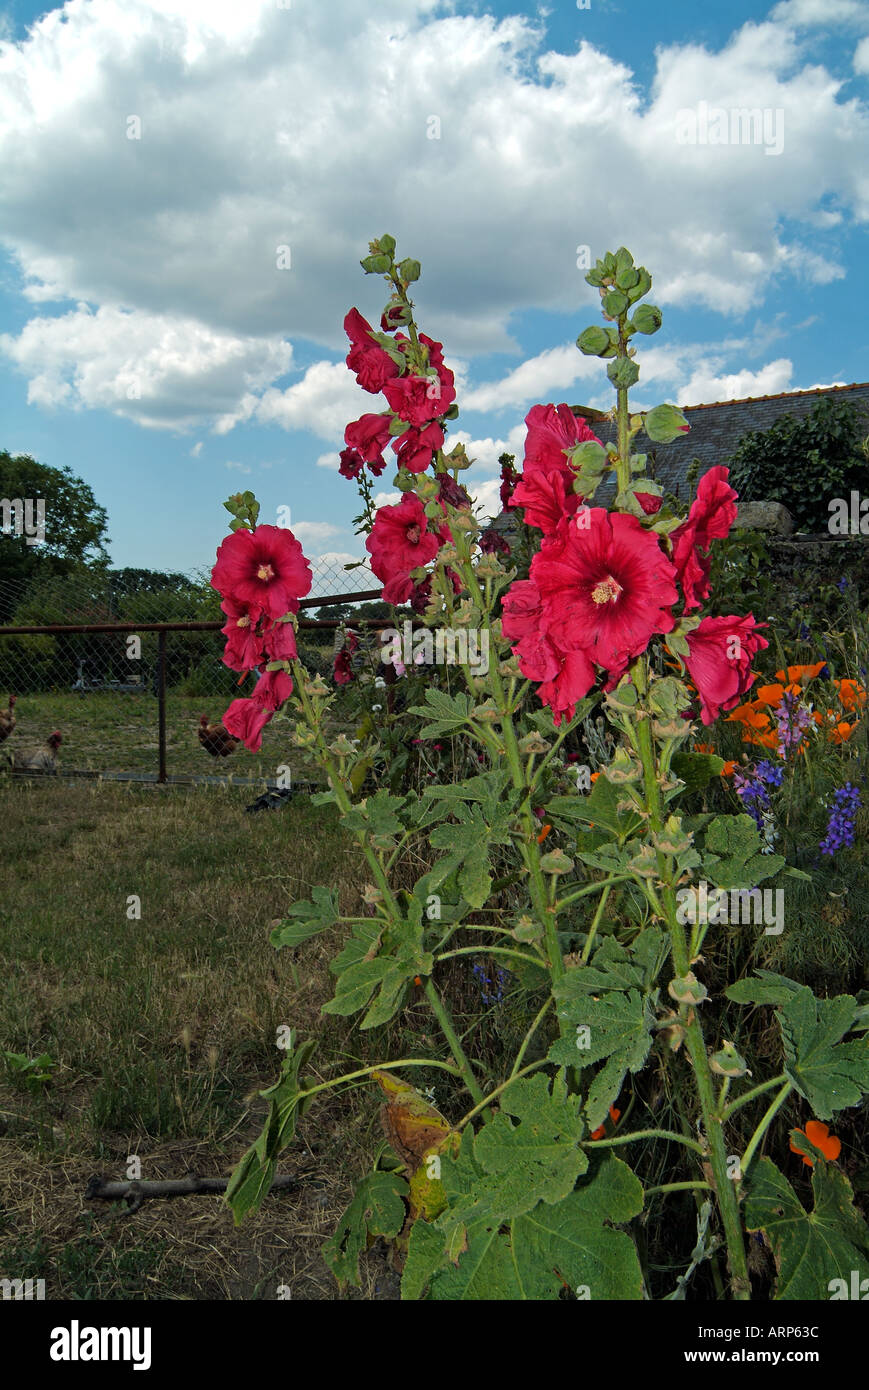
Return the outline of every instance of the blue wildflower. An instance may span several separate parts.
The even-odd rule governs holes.
[[[859,789],[848,783],[834,793],[833,802],[829,817],[826,836],[820,844],[820,849],[823,854],[833,857],[838,850],[851,847],[854,843],[856,814],[862,805]]]

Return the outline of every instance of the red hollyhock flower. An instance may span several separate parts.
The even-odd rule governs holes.
[[[287,660],[295,660],[297,656],[296,634],[292,622],[278,622],[273,624],[263,633],[263,641],[265,649],[265,656],[268,661]]]
[[[340,452],[339,475],[352,480],[356,480],[364,470],[365,461],[356,449],[346,448]]]
[[[358,640],[355,633],[348,630],[345,643],[336,655],[333,664],[333,678],[337,684],[345,685],[350,683],[353,678],[352,657],[358,646]]]
[[[660,496],[653,494],[637,492],[635,495],[643,511],[647,515],[654,515],[661,509],[663,498]]]
[[[562,652],[541,629],[542,609],[540,594],[532,580],[516,581],[505,596],[502,617],[502,630],[505,637],[515,644],[512,649],[519,659],[520,670],[528,679],[540,681],[537,693],[542,702],[552,708],[555,726],[560,725],[562,717],[572,718],[578,701],[584,697],[595,682],[594,667],[584,651]]]
[[[421,502],[415,494],[406,492],[398,505],[381,507],[377,512],[374,525],[366,541],[366,548],[371,556],[371,567],[376,576],[384,582],[383,597],[387,602],[398,604],[406,602],[414,588],[409,572],[426,565],[435,558],[440,547],[439,539],[427,530],[427,519]]]
[[[566,452],[585,440],[599,442],[582,417],[576,417],[566,404],[557,406],[537,405],[530,410],[525,421],[528,430],[522,476],[510,499],[510,505],[524,507],[526,524],[537,526],[547,535],[552,534],[563,516],[573,515],[582,503],[579,495],[572,490],[575,476],[567,461]]]
[[[737,515],[736,500],[739,494],[727,484],[729,469],[724,466],[716,466],[709,470],[700,481],[695,499],[685,522],[671,534],[672,555],[684,596],[686,613],[698,607],[709,594],[709,575],[711,564],[707,554],[713,539],[725,539]]]
[[[229,619],[221,630],[227,639],[222,661],[232,670],[245,671],[257,668],[265,658],[262,636],[255,630],[260,612],[258,608],[248,609],[245,605],[237,603],[227,597],[221,601],[221,608]]]
[[[312,580],[311,570],[300,545],[289,529],[263,524],[253,532],[243,527],[226,538],[219,547],[211,581],[212,585],[224,597],[246,606],[256,607],[273,619],[298,610],[299,600],[310,591]]]
[[[258,751],[261,747],[263,729],[270,722],[272,715],[271,711],[256,703],[250,698],[239,698],[232,702],[223,717],[224,728],[235,737],[243,741],[246,747],[252,751]]]
[[[397,455],[400,466],[415,474],[423,472],[431,462],[434,452],[442,447],[445,437],[443,429],[436,423],[430,423],[422,429],[411,427],[393,440],[393,448]]]
[[[404,420],[415,426],[421,426],[443,415],[455,399],[454,374],[443,364],[442,345],[429,338],[421,333],[418,340],[428,348],[429,366],[437,372],[437,377],[410,373],[384,383],[383,391],[391,408]],[[403,345],[409,341],[399,334],[396,341]]]
[[[344,328],[352,344],[346,359],[347,364],[356,375],[357,383],[373,395],[379,393],[387,381],[399,374],[399,367],[386,350],[374,339],[372,327],[355,308],[349,311],[344,320]]]
[[[696,629],[686,634],[689,651],[685,664],[700,697],[702,722],[708,726],[724,711],[733,709],[740,701],[742,695],[750,689],[754,681],[751,664],[758,651],[770,645],[757,629],[767,624],[757,624],[752,615],[744,616],[705,617]]]
[[[589,659],[607,670],[614,683],[624,672],[630,660],[646,650],[653,634],[670,632],[676,623],[670,608],[677,599],[674,567],[663,553],[656,534],[645,529],[636,517],[599,508],[583,510],[582,525],[563,518],[554,536],[546,540],[532,561],[531,576],[541,593],[543,629],[562,651],[583,650]]]
[[[293,683],[289,674],[283,670],[265,671],[260,677],[252,693],[251,698],[255,704],[272,712],[276,710],[289,698],[293,690]]]
[[[389,413],[369,413],[350,423],[345,427],[344,438],[347,446],[357,451],[366,462],[375,462],[380,460],[382,453],[390,439],[389,428],[391,417]]]

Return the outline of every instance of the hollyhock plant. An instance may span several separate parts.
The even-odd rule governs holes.
[[[713,539],[726,537],[737,516],[736,493],[728,484],[729,469],[723,466],[715,466],[702,476],[686,521],[671,536],[673,561],[685,599],[685,612],[698,608],[708,596],[711,562],[707,554]]]
[[[770,645],[757,629],[767,624],[757,624],[752,615],[742,618],[731,616],[704,618],[696,628],[686,634],[688,652],[685,663],[700,697],[702,722],[707,725],[713,723],[723,711],[732,710],[755,681],[750,666],[758,651]]]
[[[217,560],[212,572],[211,584],[225,598],[230,598],[237,603],[257,608],[273,619],[298,611],[299,600],[310,592],[312,581],[311,569],[299,543],[289,529],[270,525],[260,525],[255,530],[239,529],[225,539],[218,549]]]
[[[693,1279],[690,1297],[828,1298],[829,1267],[802,1259],[802,1232],[774,1215],[783,1206],[811,1220],[773,1159],[797,1092],[824,1116],[859,1103],[869,1084],[859,1041],[860,1003],[852,994],[824,1000],[775,973],[776,932],[720,931],[717,913],[683,914],[683,899],[747,894],[784,873],[795,779],[802,772],[769,752],[757,766],[732,767],[736,796],[718,782],[719,759],[692,750],[700,718],[741,721],[752,737],[777,739],[768,704],[744,701],[754,679],[752,660],[768,646],[753,615],[703,616],[710,585],[710,547],[729,533],[736,502],[724,468],[708,473],[686,518],[651,476],[638,435],[666,446],[689,428],[674,404],[632,413],[628,398],[640,370],[632,340],[660,329],[661,309],[644,301],[652,279],[623,246],[599,259],[585,278],[600,293],[603,322],[582,332],[576,346],[599,361],[617,395],[611,442],[604,450],[567,405],[541,404],[529,411],[524,468],[508,530],[510,558],[490,543],[458,479],[471,460],[462,445],[431,447],[431,465],[399,471],[400,503],[375,508],[366,470],[359,478],[367,552],[386,601],[425,610],[402,692],[369,706],[355,740],[342,733],[341,693],[292,663],[293,744],[311,751],[323,788],[314,798],[353,840],[354,881],[313,886],[272,929],[273,944],[301,951],[320,933],[341,935],[333,997],[322,1008],[386,1040],[405,1036],[408,1006],[419,1016],[403,1059],[376,1064],[347,1036],[352,1071],[308,1063],[317,1040],[290,1036],[262,1135],[240,1160],[226,1192],[238,1220],[261,1202],[302,1117],[322,1093],[370,1079],[398,1165],[370,1165],[324,1256],[342,1284],[362,1280],[357,1258],[375,1233],[402,1242],[402,1297],[556,1299],[580,1288],[597,1300],[672,1299]],[[412,427],[404,453],[414,460],[420,433],[455,419],[451,392],[430,392],[446,376],[441,346],[419,334],[408,292],[421,270],[387,235],[371,242],[362,270],[390,284],[383,323],[407,329],[393,341],[403,363],[382,385],[392,411]],[[482,1030],[454,959],[466,956],[516,1004],[509,1030]],[[858,1215],[842,1174],[824,1170],[828,1248],[857,1249]],[[286,687],[283,671],[226,717],[254,743]],[[702,1209],[704,1270],[681,1237],[677,1259],[656,1259],[696,1196]],[[827,839],[833,852],[851,842],[858,808],[849,788],[832,805]],[[776,1258],[762,1275],[747,1266],[747,1228],[766,1231]],[[684,1093],[684,1123],[667,1128],[655,1109],[663,1072],[665,1086]],[[412,1082],[449,1074],[447,1117]],[[353,322],[362,367],[373,350],[366,324]],[[758,1005],[775,1004],[775,1027],[752,1027]],[[590,507],[598,482],[612,489],[612,507]],[[437,766],[420,766],[416,739],[426,739]],[[376,702],[394,670],[385,664],[372,692]],[[347,673],[349,641],[336,662],[336,683]],[[616,1110],[630,1069],[630,1104]],[[816,1066],[820,1034],[831,1066]],[[837,756],[857,762],[855,743]]]
[[[410,572],[428,565],[436,556],[440,547],[438,538],[429,531],[425,511],[418,497],[412,493],[406,493],[398,505],[381,507],[377,513],[375,524],[366,541],[366,547],[371,557],[371,567],[375,575],[384,582],[383,597],[387,602],[400,604],[409,600],[414,587]]]

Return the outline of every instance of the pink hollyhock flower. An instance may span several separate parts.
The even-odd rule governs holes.
[[[349,311],[344,320],[344,327],[352,345],[346,359],[347,364],[356,375],[357,383],[373,395],[383,390],[385,383],[399,373],[399,367],[389,354],[373,337],[374,329],[355,308]]]
[[[542,597],[542,628],[562,651],[583,650],[589,659],[606,669],[614,681],[623,674],[630,660],[646,650],[653,634],[670,632],[676,623],[670,608],[677,599],[674,568],[663,552],[656,534],[645,529],[637,518],[630,515],[585,508],[581,525],[563,518],[554,536],[546,539],[531,565],[531,576]]]
[[[442,447],[445,437],[443,429],[436,423],[431,423],[422,428],[411,427],[393,440],[393,448],[397,455],[400,466],[415,474],[423,472],[431,462],[434,452]]]
[[[424,334],[419,334],[419,341],[428,348],[429,364],[437,372],[437,376],[418,375],[411,372],[384,383],[383,392],[391,408],[404,420],[415,426],[422,426],[444,414],[455,399],[454,374],[443,365],[442,345],[430,339]],[[407,342],[406,338],[399,336],[396,340],[403,344]]]
[[[540,528],[546,537],[554,533],[562,518],[574,515],[581,505],[581,497],[572,490],[573,477],[568,475],[568,470],[556,466],[547,471],[542,467],[534,467],[524,472],[512,493],[509,506],[524,508],[524,523]]]
[[[336,683],[343,685],[349,684],[353,678],[352,661],[352,656],[358,647],[358,638],[353,631],[347,630],[346,639],[343,645],[336,655],[333,664],[333,677]]]
[[[577,444],[587,441],[600,442],[582,417],[575,416],[566,404],[555,405],[547,404],[532,407],[525,419],[527,430],[524,464],[524,470],[536,466],[542,467],[547,471],[553,467],[566,468],[565,451],[575,448]]]
[[[525,509],[525,523],[539,527],[547,535],[552,534],[563,516],[573,515],[582,503],[579,495],[573,491],[575,474],[568,464],[566,452],[587,441],[600,442],[581,417],[576,417],[567,405],[534,405],[526,417],[527,434],[523,473],[510,499],[511,507],[520,506]]]
[[[726,537],[737,515],[736,501],[738,494],[728,484],[729,469],[724,466],[715,466],[700,479],[696,496],[686,521],[671,534],[672,558],[685,599],[685,612],[698,607],[709,594],[709,576],[711,564],[707,554],[713,539]]]
[[[571,651],[563,654],[558,674],[538,687],[537,693],[542,702],[552,708],[555,727],[559,726],[563,716],[570,720],[574,716],[577,704],[588,692],[595,682],[595,670],[584,651]]]
[[[289,674],[281,669],[262,673],[250,697],[255,705],[273,712],[279,708],[289,697],[293,690],[293,683]]]
[[[696,629],[685,634],[690,653],[684,662],[700,696],[702,723],[711,724],[724,711],[734,708],[753,684],[755,677],[751,670],[751,664],[758,651],[770,645],[757,629],[768,625],[756,623],[752,615],[745,617],[729,616],[704,618]]]
[[[344,438],[347,446],[357,451],[365,461],[370,463],[381,461],[381,456],[390,438],[389,429],[391,417],[389,413],[374,414],[369,412],[345,427]]]
[[[561,655],[542,629],[542,606],[540,594],[535,583],[531,579],[514,581],[504,598],[502,612],[502,631],[505,638],[511,642],[513,652],[519,659],[520,669],[527,679],[541,681],[551,679],[558,675],[561,665]]]
[[[269,661],[286,660],[294,660],[298,657],[295,631],[292,623],[288,622],[282,623],[278,622],[273,624],[263,633],[263,640],[265,648],[265,659]]]
[[[256,608],[251,609],[228,598],[222,600],[220,607],[229,619],[221,630],[227,639],[222,660],[232,670],[245,671],[257,668],[265,658],[262,636],[256,630],[260,610]]]
[[[409,572],[426,565],[434,559],[440,547],[438,538],[427,530],[427,519],[421,502],[415,494],[406,492],[398,505],[381,507],[377,512],[374,525],[366,541],[366,548],[371,556],[371,567],[376,576],[384,582],[383,597],[387,602],[398,604],[406,602],[414,588]]]
[[[300,545],[289,529],[263,524],[253,532],[243,527],[227,537],[218,548],[216,562],[212,572],[211,583],[223,596],[243,605],[257,608],[273,619],[298,610],[299,600],[310,592],[312,581],[311,570]]]
[[[250,698],[239,698],[232,702],[223,717],[224,726],[233,736],[242,740],[247,748],[257,752],[261,747],[263,729],[270,722],[272,715],[271,711],[256,703]]]
[[[364,470],[365,461],[356,449],[346,448],[340,452],[339,471],[340,475],[351,480],[356,480]]]

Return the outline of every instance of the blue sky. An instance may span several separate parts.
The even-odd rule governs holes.
[[[590,0],[589,7],[429,0],[290,0],[74,0],[56,11],[14,0],[0,11],[0,446],[79,473],[109,512],[114,564],[190,570],[210,563],[225,529],[222,499],[242,487],[257,492],[267,521],[284,505],[308,554],[353,558],[363,553],[351,530],[357,493],[336,471],[344,424],[383,402],[360,391],[344,364],[343,315],[353,304],[374,323],[384,302],[383,283],[358,269],[369,238],[388,230],[424,267],[415,297],[420,327],[441,341],[457,377],[461,415],[451,431],[477,460],[468,477],[482,507],[494,503],[498,454],[507,447],[521,458],[524,414],[539,400],[610,407],[613,396],[600,364],[577,353],[574,338],[599,312],[576,257],[626,244],[652,272],[665,327],[641,345],[638,407],[666,399],[688,404],[869,379],[865,232],[869,215],[869,4],[864,0],[792,0],[699,7],[687,0]],[[738,109],[765,112],[766,130],[733,122]],[[290,246],[290,269],[277,269],[277,247]]]

